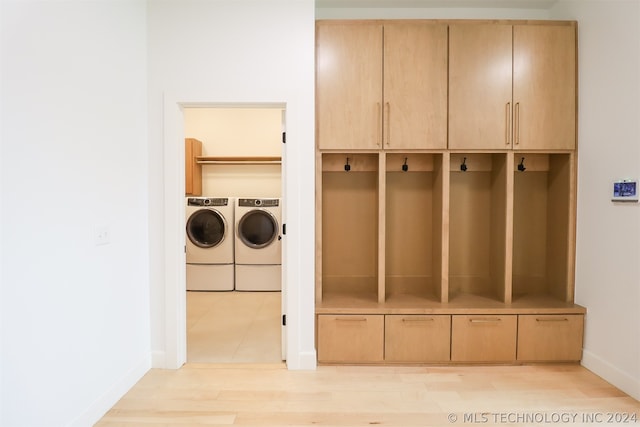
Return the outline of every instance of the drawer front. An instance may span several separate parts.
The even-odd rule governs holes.
[[[384,315],[318,315],[318,362],[364,363],[383,362],[384,338]]]
[[[451,360],[463,362],[506,362],[516,360],[517,315],[453,315],[452,320],[452,337]]]
[[[385,361],[392,362],[441,362],[450,360],[450,349],[451,315],[386,315],[385,320]]]
[[[521,361],[577,361],[582,358],[583,328],[584,315],[520,315],[518,322],[518,336],[517,359]]]

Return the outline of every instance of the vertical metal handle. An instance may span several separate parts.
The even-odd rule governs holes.
[[[385,131],[386,137],[386,146],[389,147],[390,145],[390,103],[386,101],[385,106],[386,111],[385,116],[386,120],[383,122],[383,126],[387,125],[386,126],[386,133]]]
[[[512,116],[511,109],[511,102],[507,102],[506,105],[506,115],[505,128],[506,126],[505,133],[505,144],[510,147],[511,143],[510,137],[511,135],[511,120]]]
[[[520,137],[519,132],[520,134],[519,112],[520,108],[519,107],[519,102],[516,102],[514,108],[515,106],[515,114],[514,125],[515,129],[514,134],[514,141],[515,145],[519,145],[520,141]]]
[[[381,130],[382,126],[381,111],[381,103],[377,101],[376,106],[377,121],[376,138],[376,145],[381,148]]]

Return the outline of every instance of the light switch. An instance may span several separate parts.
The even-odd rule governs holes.
[[[94,239],[95,237],[95,244],[96,246],[109,244],[110,242],[110,230],[109,226],[100,226],[95,228]]]

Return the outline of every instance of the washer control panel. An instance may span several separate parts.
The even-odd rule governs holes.
[[[228,198],[214,198],[198,197],[196,198],[188,198],[188,206],[228,206]]]
[[[274,207],[279,206],[279,199],[257,199],[239,198],[238,201],[238,206],[243,207]]]

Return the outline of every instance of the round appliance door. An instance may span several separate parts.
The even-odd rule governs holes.
[[[264,248],[274,241],[278,234],[278,226],[276,218],[270,212],[263,210],[251,210],[242,216],[238,224],[238,236],[243,243],[249,247],[256,249]]]
[[[201,248],[212,248],[217,246],[224,240],[226,233],[226,223],[223,216],[218,212],[212,209],[202,209],[193,213],[189,218],[187,222],[186,229],[187,235],[190,241],[195,245]]]

